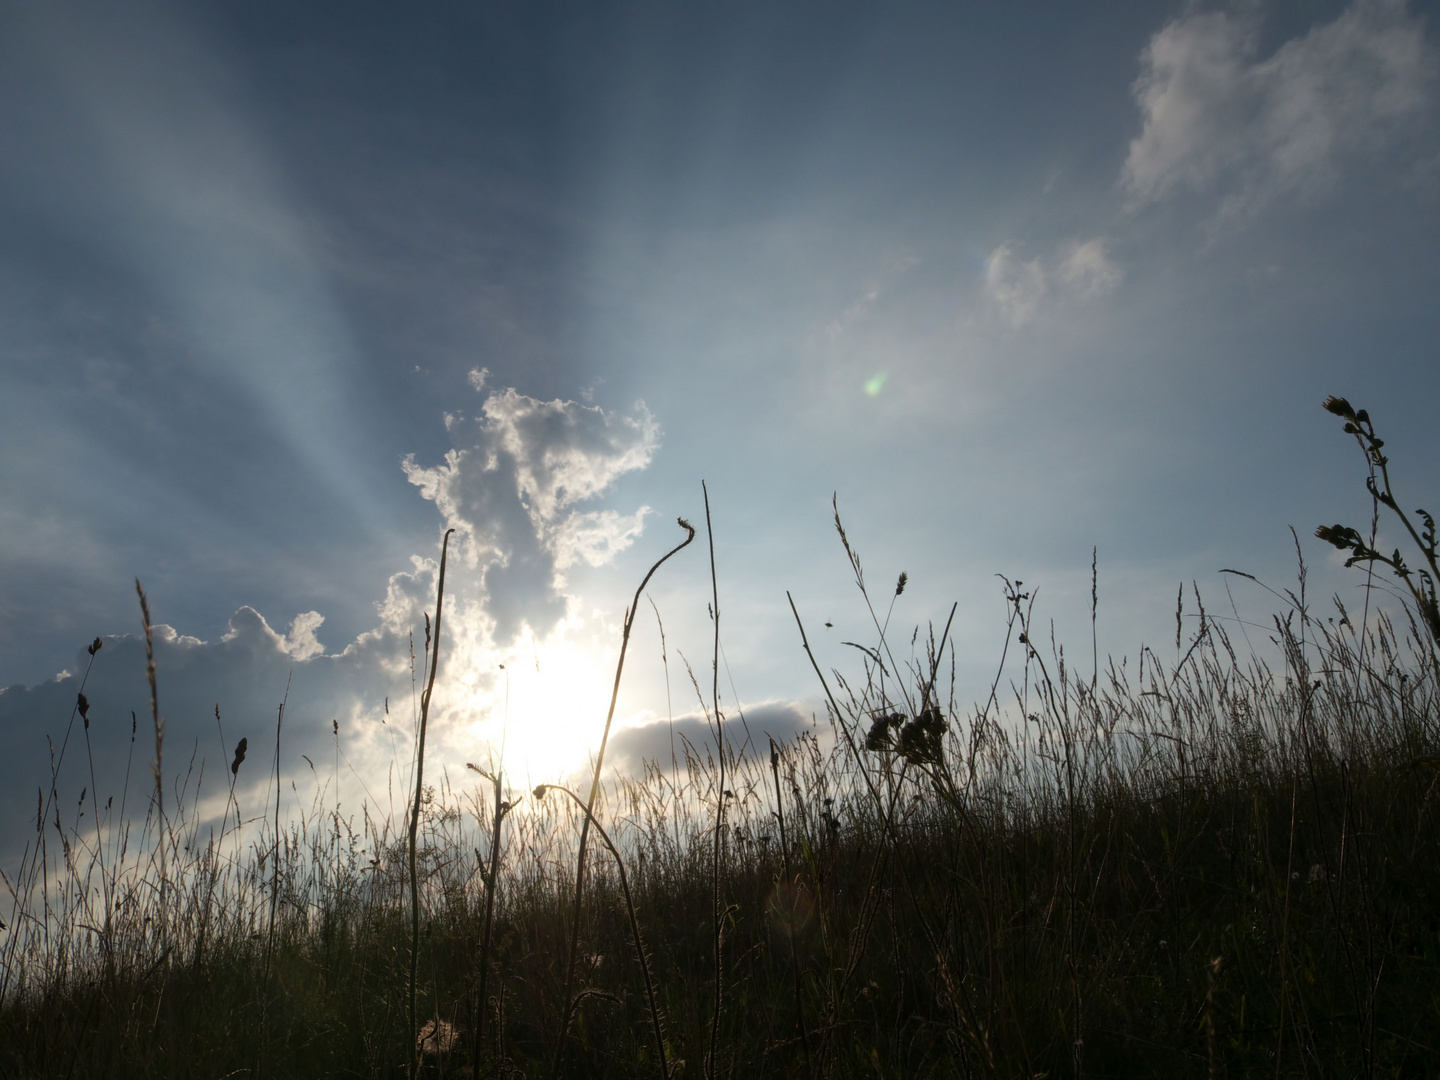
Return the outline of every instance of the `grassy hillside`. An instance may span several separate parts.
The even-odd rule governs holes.
[[[485,773],[466,789],[423,786],[414,820],[346,819],[317,803],[303,820],[202,825],[192,798],[166,810],[152,794],[146,824],[132,836],[68,829],[42,805],[27,870],[5,883],[19,902],[0,953],[0,1074],[9,1077],[187,1077],[596,1076],[786,1077],[1429,1076],[1440,1073],[1440,703],[1431,589],[1414,591],[1416,620],[1311,606],[1302,577],[1266,633],[1269,660],[1242,650],[1201,605],[1197,630],[1163,662],[1155,653],[1079,676],[1062,651],[1033,645],[1030,594],[1008,581],[1004,658],[986,701],[965,709],[955,703],[948,624],[892,640],[883,609],[853,671],[814,674],[830,715],[816,733],[785,746],[727,743],[719,755],[692,748],[606,789],[587,820],[585,792],[515,792]],[[1337,525],[1323,536],[1365,561],[1387,561]],[[582,893],[575,872],[589,819]],[[846,543],[866,606],[862,567]]]
[[[1012,588],[1011,664],[988,707],[963,713],[929,687],[950,660],[942,641],[897,658],[883,641],[850,683],[829,677],[834,737],[731,749],[719,857],[722,1005],[713,1045],[716,760],[695,756],[607,791],[601,820],[620,855],[653,980],[665,1055],[679,1076],[1096,1075],[1422,1075],[1440,1053],[1440,837],[1435,816],[1440,750],[1435,674],[1425,640],[1379,619],[1362,637],[1342,610],[1322,621],[1297,606],[1274,624],[1283,667],[1236,655],[1222,627],[1207,619],[1177,666],[1147,652],[1136,670],[1111,668],[1093,682],[1027,646],[1028,596]],[[6,1076],[391,1076],[407,1069],[408,879],[403,823],[337,821],[321,810],[237,846],[177,816],[157,857],[154,822],[122,866],[100,866],[94,839],[72,834],[36,916],[8,929],[0,1068]],[[426,790],[417,846],[421,922],[417,991],[428,1074],[482,1074],[549,1076],[561,1026],[579,808],[560,792],[508,794],[489,932],[486,920],[495,802],[490,782],[479,777],[473,791]],[[571,1028],[558,1063],[564,1075],[660,1075],[651,1014],[614,856],[600,843],[590,848]]]

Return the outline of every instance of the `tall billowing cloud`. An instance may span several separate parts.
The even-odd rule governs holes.
[[[660,429],[642,403],[637,403],[635,416],[625,416],[572,401],[541,401],[508,389],[490,394],[473,419],[450,414],[445,420],[455,445],[440,465],[427,469],[408,457],[403,465],[409,478],[439,508],[447,527],[457,529],[466,563],[479,571],[495,642],[509,641],[524,623],[542,637],[565,615],[564,571],[579,560],[598,567],[627,547],[641,533],[646,505],[627,516],[611,510],[582,511],[575,506],[600,494],[621,474],[646,467],[658,445]],[[483,387],[483,374],[476,373],[471,382]]]
[[[630,514],[578,508],[606,491],[618,476],[647,467],[659,444],[659,427],[642,403],[628,416],[568,400],[542,401],[506,388],[487,395],[476,418],[446,417],[455,446],[435,469],[404,461],[407,476],[457,532],[446,591],[444,672],[430,716],[440,767],[452,742],[470,759],[484,756],[485,724],[510,699],[508,678],[495,685],[521,629],[529,627],[526,658],[587,630],[563,593],[566,569],[580,562],[599,567],[635,541],[649,507]],[[340,649],[329,650],[320,638],[325,616],[313,610],[296,614],[283,634],[249,605],[238,609],[223,636],[208,642],[159,623],[152,628],[162,716],[167,800],[194,800],[202,774],[201,815],[218,813],[229,775],[224,768],[238,738],[248,738],[256,764],[238,774],[237,798],[247,819],[262,799],[269,774],[261,747],[273,744],[280,704],[284,701],[283,768],[319,788],[337,784],[352,807],[363,797],[375,809],[394,811],[395,773],[407,770],[415,709],[415,668],[423,669],[430,642],[423,627],[435,604],[438,561],[412,555],[410,569],[391,574],[376,609],[376,624]],[[94,784],[103,792],[139,791],[141,813],[154,750],[143,636],[136,634],[108,636],[93,661],[82,652],[69,670],[42,684],[0,689],[0,822],[35,821],[37,798],[49,794],[51,766],[67,816],[90,814],[90,755],[93,742]],[[537,769],[556,766],[553,732],[514,732],[511,751],[533,751]],[[585,682],[583,646],[570,642],[572,664],[557,682],[568,691]],[[86,671],[89,720],[83,732],[69,722]],[[8,840],[0,836],[0,860],[11,857],[26,837],[14,829]],[[515,712],[522,713],[527,688],[516,673]]]
[[[1146,47],[1134,93],[1143,117],[1143,130],[1131,143],[1120,182],[1134,207],[1153,202],[1180,190],[1222,193],[1221,216],[1246,212],[1285,194],[1313,197],[1324,191],[1347,163],[1394,143],[1430,109],[1436,64],[1420,18],[1409,13],[1403,0],[1358,0],[1338,18],[1284,44],[1270,58],[1257,57],[1260,30],[1253,19],[1220,12],[1191,13],[1166,25]]]

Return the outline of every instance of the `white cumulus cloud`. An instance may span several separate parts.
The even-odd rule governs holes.
[[[1134,207],[1160,200],[1179,190],[1221,193],[1221,215],[1242,213],[1288,193],[1313,198],[1333,183],[1346,161],[1389,148],[1429,110],[1436,64],[1420,18],[1409,13],[1403,0],[1357,0],[1337,18],[1283,44],[1271,57],[1259,57],[1259,29],[1254,19],[1217,12],[1194,13],[1172,21],[1153,37],[1141,56],[1142,71],[1133,89],[1144,122],[1140,134],[1131,142],[1120,183]]]
[[[282,649],[296,661],[303,661],[325,652],[324,646],[317,639],[316,632],[325,620],[324,616],[314,610],[298,615],[293,619],[289,633],[280,640]]]
[[[445,419],[455,445],[440,465],[427,469],[408,457],[403,465],[409,478],[440,510],[447,526],[460,533],[466,562],[480,572],[497,641],[509,638],[525,623],[542,635],[564,616],[563,571],[580,560],[597,567],[628,547],[641,532],[646,506],[627,516],[613,511],[581,511],[575,505],[600,495],[621,475],[647,466],[659,444],[659,427],[641,402],[630,417],[573,401],[542,401],[508,389],[490,394],[473,420],[450,415]]]

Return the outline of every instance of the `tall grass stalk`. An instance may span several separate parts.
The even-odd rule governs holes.
[[[805,1018],[803,988],[795,923],[796,897],[792,892],[790,896],[790,909],[785,924],[788,939],[793,980],[796,1023],[804,1055],[805,1075],[813,1080],[814,1070]],[[769,738],[770,760],[775,796],[775,813],[783,861],[784,883],[788,890],[798,887],[798,877],[792,874],[789,840],[785,830],[784,800],[779,777],[780,752],[774,739]]]
[[[419,1064],[420,1047],[418,1029],[416,980],[419,951],[419,900],[417,866],[417,838],[423,798],[423,778],[425,746],[429,712],[437,673],[440,653],[444,587],[449,538],[455,529],[446,529],[442,541],[442,556],[439,567],[433,638],[427,684],[421,698],[415,764],[415,790],[410,814],[408,850],[410,888],[411,930],[408,979],[409,1077],[414,1080]]]
[[[277,710],[274,766],[275,794],[273,835],[274,843],[270,852],[271,872],[270,907],[266,938],[260,1018],[260,1031],[257,1043],[257,1076],[264,1078],[269,1037],[268,1023],[271,969],[274,953],[281,878],[280,846],[283,840],[280,825],[280,805],[283,792],[281,780],[281,740],[284,715],[292,678],[287,675],[285,694]],[[264,861],[262,856],[261,865],[262,871]]]
[[[76,703],[73,707],[58,758],[52,760],[49,789],[37,801],[37,839],[33,847],[27,846],[14,882],[4,881],[11,894],[10,924],[14,925],[21,916],[24,906],[33,895],[37,875],[48,881],[49,866],[41,856],[43,832],[51,804],[58,799],[58,777],[73,728],[75,717],[81,713],[82,702],[88,713],[88,703],[84,693],[97,653],[104,643],[98,636],[87,649],[89,658],[79,686]],[[11,974],[14,969],[15,948],[20,939],[19,935],[12,933],[0,951],[3,970],[0,974],[0,1002],[4,1001],[10,989]],[[98,791],[95,791],[96,814],[98,822]],[[88,735],[88,716],[85,728]]]
[[[155,758],[152,769],[157,828],[156,848],[160,860],[159,883],[160,908],[157,928],[162,939],[162,957],[167,953],[164,941],[167,930],[167,890],[170,876],[166,873],[167,837],[163,782],[163,745],[165,721],[159,714],[152,627],[146,594],[137,577],[135,586],[141,609],[146,653],[146,668],[155,744]]]
[[[477,997],[473,1018],[472,1077],[480,1076],[483,1044],[483,1022],[487,1004],[487,988],[493,940],[495,902],[504,819],[511,809],[511,804],[503,798],[502,772],[497,769],[494,773],[487,772],[468,762],[466,766],[492,781],[494,802],[491,820],[491,844],[489,868],[485,880],[485,908],[482,927],[482,940],[480,952]],[[497,1022],[497,1039],[504,1035]]]
[[[714,996],[710,1040],[706,1058],[706,1080],[714,1080],[717,1068],[716,1056],[718,1047],[720,1021],[724,1003],[723,953],[724,924],[727,913],[722,902],[721,856],[723,843],[726,802],[729,793],[725,787],[726,753],[724,738],[724,718],[719,706],[718,683],[720,639],[720,608],[718,600],[718,580],[716,574],[713,530],[707,487],[702,480],[712,589],[711,615],[713,639],[711,712],[714,725],[718,774],[715,791],[715,818],[712,851],[713,984]]]

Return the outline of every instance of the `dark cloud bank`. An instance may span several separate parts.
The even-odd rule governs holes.
[[[673,759],[684,769],[687,747],[702,760],[715,753],[715,727],[703,713],[690,713],[670,721],[659,721],[622,729],[612,734],[606,757],[621,774],[637,774],[645,762],[652,762],[668,772]],[[751,754],[768,755],[769,737],[780,743],[792,742],[802,732],[823,730],[828,733],[828,725],[803,712],[794,702],[767,702],[724,717],[723,733],[727,748]]]

